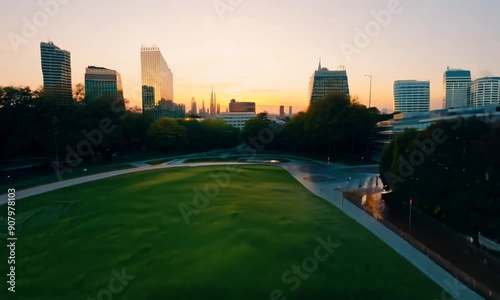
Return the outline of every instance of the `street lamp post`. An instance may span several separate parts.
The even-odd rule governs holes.
[[[371,108],[372,92],[372,76],[370,75],[363,75],[370,78],[370,84],[369,99],[369,107],[367,108]]]
[[[343,201],[344,203],[343,198],[344,198],[343,195],[343,191],[340,185],[334,190],[341,192],[340,193],[340,200],[341,208],[343,208]]]

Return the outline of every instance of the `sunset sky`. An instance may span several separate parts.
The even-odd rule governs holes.
[[[321,56],[323,66],[333,69],[344,64],[348,72],[351,95],[359,97],[362,103],[368,104],[369,80],[364,74],[373,75],[373,107],[392,109],[392,88],[394,80],[406,79],[431,80],[431,109],[440,108],[443,94],[442,77],[447,66],[472,70],[473,78],[500,74],[500,37],[499,1],[481,0],[400,1],[399,7],[392,4],[395,0],[145,0],[138,1],[125,0],[19,0],[3,2],[1,11],[0,86],[13,85],[28,85],[35,89],[42,84],[39,42],[51,40],[60,47],[71,52],[73,85],[84,82],[85,66],[92,65],[114,69],[121,72],[125,96],[134,105],[141,105],[140,45],[158,45],[174,74],[174,101],[188,105],[194,96],[201,108],[201,100],[209,101],[211,85],[217,92],[219,101],[224,109],[231,98],[241,101],[256,101],[259,109],[276,112],[279,105],[294,106],[295,111],[306,108],[309,80]],[[391,13],[390,21],[377,32],[376,19],[372,13],[387,9],[397,7],[397,13]],[[356,46],[356,27],[365,32],[367,27],[372,33],[361,47]],[[58,3],[46,21],[41,3]],[[34,32],[23,33],[25,20],[39,24]],[[348,44],[358,51],[349,57],[341,48]],[[12,42],[14,36],[18,38],[18,43]]]

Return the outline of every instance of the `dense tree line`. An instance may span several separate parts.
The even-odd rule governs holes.
[[[375,124],[392,116],[380,115],[376,108],[367,108],[343,93],[328,96],[311,104],[306,112],[301,112],[289,120],[283,129],[273,130],[274,140],[266,146],[266,149],[275,149],[292,152],[296,152],[314,155],[330,156],[334,159],[339,158],[358,158],[371,153],[371,141],[373,137]],[[269,127],[269,120],[262,116],[255,121],[248,122],[242,132],[242,140],[247,141],[250,136],[257,136],[259,132]]]
[[[52,161],[55,157],[56,145],[60,161],[83,159],[88,159],[95,157],[109,160],[114,153],[119,152],[130,147],[139,147],[144,144],[147,129],[152,121],[152,117],[135,112],[126,110],[123,101],[104,96],[96,101],[88,102],[84,101],[72,102],[67,105],[54,105],[43,98],[43,89],[33,91],[29,88],[2,87],[0,91],[0,159],[23,158],[46,158]]]
[[[465,120],[460,118],[452,121],[441,121],[422,131],[407,130],[388,145],[382,152],[380,170],[384,184],[391,188],[394,195],[390,200],[399,203],[412,199],[415,206],[426,213],[460,232],[476,236],[478,232],[500,240],[500,156],[500,123],[495,124],[487,123],[474,117]]]
[[[177,119],[164,118],[155,121],[148,130],[146,136],[146,145],[151,148],[165,153],[194,152],[202,152],[214,149],[232,148],[237,146],[239,130],[227,124],[222,120],[207,119],[200,121],[193,119]]]
[[[342,157],[359,157],[370,153],[370,142],[375,124],[388,116],[380,115],[376,108],[369,109],[343,94],[335,94],[313,103],[306,112],[302,112],[278,127],[264,112],[248,122],[241,132],[221,120],[171,119],[161,119],[153,122],[152,116],[125,110],[124,102],[105,96],[95,101],[85,101],[83,86],[79,84],[74,95],[75,101],[67,105],[61,106],[53,105],[43,98],[43,90],[32,91],[28,88],[18,88],[8,87],[0,88],[0,159],[16,157],[43,157],[53,159],[56,151],[63,162],[99,157],[109,160],[114,153],[119,153],[127,148],[146,146],[151,149],[166,153],[201,152],[221,148],[233,148],[244,142],[259,150],[279,150],[325,156],[331,155],[332,159]]]

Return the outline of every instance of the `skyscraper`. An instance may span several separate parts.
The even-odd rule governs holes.
[[[485,106],[491,104],[500,104],[500,77],[482,77],[484,78],[479,78],[472,82],[471,87],[471,103],[470,103],[472,107],[480,107]]]
[[[213,117],[217,114],[217,103],[216,94],[213,89],[213,86],[212,89],[210,100],[210,105],[209,109],[208,114]]]
[[[193,115],[197,115],[198,114],[197,105],[195,98],[193,97],[191,101],[191,109],[190,113]]]
[[[280,108],[280,118],[283,118],[281,119],[285,118],[285,106],[281,105]]]
[[[458,108],[462,107],[469,106],[470,102],[471,73],[469,70],[451,69],[449,66],[443,76],[444,95],[443,102],[443,108]]]
[[[107,95],[115,99],[124,100],[123,93],[123,88],[120,73],[114,70],[107,69],[102,67],[90,66],[86,68],[85,79],[85,96],[87,101],[93,101]]]
[[[154,100],[155,104],[162,99],[173,101],[173,74],[157,46],[142,46],[141,51],[141,61],[142,85],[154,87],[155,93]]]
[[[217,107],[218,103],[217,102],[216,93],[214,93],[214,117],[217,113]]]
[[[147,111],[149,111],[153,109],[155,105],[155,88],[151,86],[142,86],[142,101],[143,113]]]
[[[42,42],[40,45],[41,55],[41,62],[45,95],[46,99],[54,103],[61,104],[66,104],[72,101],[71,59],[70,51],[63,50],[56,46],[51,42],[46,43]]]
[[[349,89],[347,72],[343,66],[339,66],[338,70],[332,71],[327,68],[323,68],[320,61],[318,68],[311,77],[309,87],[309,100],[312,104],[314,101],[322,99],[331,94],[339,92],[349,95]]]
[[[403,113],[416,112],[428,112],[430,109],[430,81],[404,80],[394,81],[394,111]]]
[[[212,90],[210,98],[210,104],[209,108],[208,115],[213,115],[214,103],[214,95],[213,88],[212,86]]]

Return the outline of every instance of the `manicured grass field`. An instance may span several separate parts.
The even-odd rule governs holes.
[[[327,202],[311,194],[283,169],[270,167],[246,166],[231,167],[178,168],[131,174],[67,188],[17,202],[18,236],[16,247],[16,294],[6,293],[7,251],[3,238],[0,249],[1,299],[270,299],[271,292],[279,289],[287,299],[436,299],[441,297],[441,289],[404,259],[370,233]],[[190,214],[188,226],[178,206],[194,208],[193,198],[206,189],[211,194],[205,199],[198,195],[198,214]],[[328,237],[337,245],[331,255],[322,247],[317,238],[327,241]],[[292,266],[304,264],[311,272],[302,269],[299,275],[293,274]],[[128,280],[117,280],[113,270],[121,273],[124,267]],[[4,224],[7,207],[1,205],[0,209]],[[314,258],[319,252],[323,261]],[[217,181],[221,186],[216,190]]]

